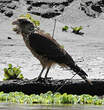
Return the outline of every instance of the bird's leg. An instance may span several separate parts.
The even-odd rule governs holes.
[[[51,77],[48,78],[47,76],[50,69],[50,67],[48,67],[45,75],[45,82],[47,82],[47,79],[51,79]]]
[[[71,80],[78,74],[73,74],[73,75],[70,80]]]
[[[41,79],[41,76],[45,68],[46,67],[43,67],[37,79],[36,78],[37,81]]]
[[[48,68],[45,75],[45,79],[47,79],[47,77],[50,67],[48,67]]]

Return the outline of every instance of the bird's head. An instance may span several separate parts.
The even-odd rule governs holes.
[[[34,24],[29,20],[25,18],[20,18],[12,22],[13,25],[16,25],[16,28],[14,28],[14,31],[18,33],[16,34],[24,34],[22,33],[27,34],[28,34],[32,32],[34,32]]]

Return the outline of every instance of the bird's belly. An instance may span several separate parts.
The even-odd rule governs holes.
[[[34,56],[40,61],[41,65],[45,67],[49,67],[55,64],[57,64],[53,61],[51,60],[47,60],[49,59],[45,57],[40,55],[31,49],[31,51],[33,55]]]
[[[34,48],[33,50],[29,44],[28,39],[24,39],[24,41],[28,49],[30,50],[34,57],[36,57],[40,62],[43,67],[49,67],[54,65],[57,64],[57,62],[56,62],[52,60],[50,60],[46,57],[38,54],[35,50]],[[67,66],[63,63],[61,63],[59,64],[58,62],[58,64],[62,67],[66,67]],[[25,38],[24,36],[23,38]]]
[[[28,49],[30,50],[34,57],[35,57],[40,61],[41,65],[45,67],[49,67],[55,64],[57,64],[53,61],[51,60],[47,60],[49,59],[45,57],[40,55],[33,49],[32,49],[27,40],[24,39],[24,41]]]

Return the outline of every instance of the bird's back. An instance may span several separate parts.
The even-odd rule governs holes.
[[[52,65],[52,64],[56,63],[63,67],[69,67],[87,82],[91,84],[91,82],[86,78],[87,74],[78,66],[75,63],[71,56],[62,48],[61,47],[55,40],[52,40],[48,38],[45,36],[41,35],[37,33],[31,33],[28,38],[29,38],[28,41],[29,46],[32,50],[32,53],[37,55],[33,55],[35,56],[39,59],[42,65],[46,67],[47,65],[47,67]]]
[[[74,62],[72,58],[59,44],[52,38],[53,39],[48,38],[45,36],[41,35],[37,33],[31,33],[29,36],[29,44],[32,49],[39,55],[43,57],[48,59],[49,60],[50,60],[59,64],[62,64],[69,65],[68,63],[69,59],[71,61],[69,62],[74,64]]]

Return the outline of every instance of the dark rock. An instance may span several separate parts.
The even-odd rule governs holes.
[[[67,0],[64,2],[51,2],[53,1],[49,2],[46,2],[42,1],[44,2],[38,1],[37,2],[34,0],[35,1],[31,0],[25,0],[27,4],[31,4],[30,5],[27,9],[29,12],[30,10],[30,13],[40,16],[44,18],[52,18],[59,15],[63,12],[65,7],[70,5],[70,3],[74,0]],[[48,8],[49,10],[47,13]],[[36,8],[39,7],[39,9]],[[41,10],[43,11],[40,11]]]
[[[61,14],[62,13],[58,13],[52,12],[42,13],[31,11],[29,13],[40,16],[44,18],[52,18]]]
[[[13,17],[13,11],[9,10],[6,10],[5,12],[5,16],[11,17],[12,15]]]
[[[52,18],[61,14],[61,13],[48,12],[41,15],[43,18]]]
[[[70,3],[74,1],[73,0],[67,0],[69,4]]]
[[[78,35],[84,35],[84,33],[82,32],[76,31],[72,31],[72,33],[74,33]]]
[[[102,11],[101,7],[99,6],[95,3],[90,2],[86,2],[84,3],[80,3],[80,8],[83,12],[84,10],[84,12],[87,16],[95,18],[99,16]]]
[[[0,3],[11,3],[13,1],[11,0],[0,0]]]
[[[86,6],[89,6],[94,3],[92,1],[88,1],[87,3],[86,1]]]
[[[95,79],[91,80],[91,81],[93,85],[90,85],[82,80],[76,79],[68,80],[70,79],[62,80],[48,80],[47,84],[44,79],[44,77],[42,80],[36,81],[35,79],[31,80],[21,80],[17,79],[13,80],[0,81],[0,91],[3,91],[7,93],[10,92],[18,91],[19,93],[19,91],[23,92],[27,94],[32,94],[36,93],[34,94],[46,93],[47,91],[58,92],[62,93],[75,94],[79,95],[84,94],[97,95],[99,96],[104,95],[104,79],[99,79],[93,80]]]
[[[101,7],[98,5],[92,5],[91,8],[95,11],[101,13],[102,11]]]
[[[7,8],[13,9],[16,9],[17,6],[16,5],[12,3],[13,4],[9,4],[8,3]]]
[[[4,13],[6,11],[6,7],[0,7],[0,13]]]
[[[33,1],[32,6],[39,7],[42,5],[47,5],[49,3],[43,2],[34,2]]]
[[[61,12],[65,11],[64,10],[64,8],[60,9]]]
[[[53,11],[58,12],[57,8],[56,10]]]
[[[33,0],[26,0],[27,5],[28,4],[32,4],[33,2]]]
[[[32,11],[28,12],[35,15],[41,16],[41,13]]]
[[[19,2],[21,0],[13,0],[11,1],[15,1]]]
[[[58,3],[52,2],[54,3],[49,3],[49,7],[51,8],[55,6],[55,7],[60,5],[60,3]]]
[[[98,1],[98,5],[102,7],[104,7],[104,0],[100,1]]]
[[[91,17],[95,17],[94,18],[99,16],[100,14],[100,13],[104,12],[104,0],[99,0],[101,1],[92,2],[94,1],[88,1],[83,3],[82,1],[81,6],[81,8],[80,9],[85,12],[85,14]]]
[[[54,7],[52,6],[57,6],[61,5],[68,6],[69,4],[69,2],[62,2],[54,3],[56,2],[49,3],[51,2],[47,3],[49,2],[34,2],[33,1],[32,6],[37,7],[41,7],[41,5],[49,5],[50,8]]]
[[[69,2],[62,2],[61,4],[65,6],[68,6],[69,4]]]
[[[32,6],[29,6],[27,9],[29,12],[32,8]]]
[[[8,37],[8,39],[13,39],[10,37]]]

